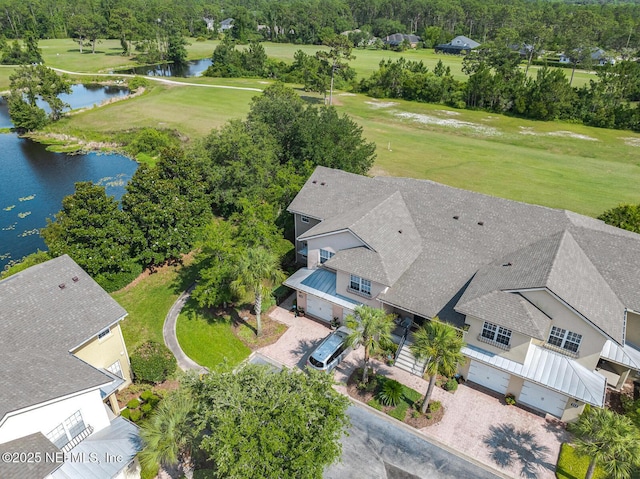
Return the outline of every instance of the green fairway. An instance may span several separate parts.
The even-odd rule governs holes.
[[[5,91],[9,89],[10,83],[9,77],[14,71],[16,67],[10,66],[0,66],[0,91]]]
[[[76,115],[73,115],[47,127],[47,131],[69,134],[82,139],[87,139],[87,133],[95,140],[95,133],[107,135],[111,132],[146,126],[150,127],[175,129],[192,138],[204,136],[213,129],[219,127],[231,118],[243,118],[247,114],[250,101],[258,92],[182,86],[170,86],[160,85],[139,97],[130,100],[113,103],[101,108],[91,109]]]
[[[185,306],[179,316],[176,327],[178,342],[187,356],[199,364],[213,370],[219,369],[222,365],[234,367],[249,356],[251,350],[232,333],[232,321],[229,316],[219,317],[214,317],[209,313],[199,311],[194,301],[190,300]]]

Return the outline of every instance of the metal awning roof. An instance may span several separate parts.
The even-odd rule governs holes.
[[[640,350],[627,342],[625,346],[621,346],[610,340],[607,340],[602,350],[601,357],[608,360],[627,367],[640,371]]]
[[[116,417],[109,426],[93,434],[73,448],[70,452],[78,457],[92,458],[91,457],[99,458],[100,462],[67,461],[50,476],[54,479],[72,479],[76,478],[91,479],[111,478],[115,476],[131,462],[142,448],[142,444],[137,426],[121,417]],[[105,460],[107,456],[111,458],[118,458],[111,461]]]
[[[283,282],[284,285],[296,290],[301,291],[331,302],[342,307],[352,310],[362,303],[342,295],[336,293],[336,273],[325,269],[315,269],[301,268]]]
[[[571,358],[535,345],[530,345],[528,353],[523,364],[500,356],[472,345],[467,345],[462,349],[463,355],[508,372],[579,400],[603,408],[606,391],[606,379],[597,372],[591,371]]]

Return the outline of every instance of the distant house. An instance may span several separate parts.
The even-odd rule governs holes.
[[[594,48],[591,54],[591,58],[592,64],[598,66],[602,66],[615,63],[615,59],[610,56],[608,56],[604,50],[600,48]],[[569,64],[573,63],[571,56],[564,53],[562,53],[559,59],[559,63],[564,64]],[[577,50],[578,52],[581,50]]]
[[[0,461],[0,477],[10,479],[16,478],[53,479],[100,477],[129,479],[139,477],[139,467],[135,458],[141,447],[137,426],[121,417],[115,392],[131,383],[130,363],[119,323],[127,315],[126,311],[68,256],[64,255],[20,272],[0,282],[0,359],[2,366],[0,377],[0,453],[12,452],[41,453],[40,461],[36,464],[25,462],[15,464]],[[113,461],[105,460],[105,454],[113,455]],[[92,457],[99,458],[100,462],[91,462]]]
[[[213,31],[215,28],[215,19],[208,17],[204,17],[201,19],[205,22],[207,30],[209,31]]]
[[[412,34],[408,34],[396,33],[397,34],[390,35],[385,38],[383,42],[387,45],[394,47],[397,47],[401,45],[406,41],[410,44],[411,48],[415,48],[422,38]]]
[[[233,18],[226,18],[220,22],[218,30],[222,33],[225,33],[233,28],[233,24],[234,20]]]
[[[471,50],[476,48],[481,45],[477,42],[465,36],[460,35],[456,37],[448,43],[444,44],[440,44],[435,46],[435,51],[438,52],[452,54],[463,54],[467,53]]]

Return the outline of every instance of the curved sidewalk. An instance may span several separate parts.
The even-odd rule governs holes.
[[[199,373],[206,373],[209,371],[204,367],[199,365],[188,357],[181,348],[177,339],[176,326],[178,315],[188,300],[195,285],[194,283],[186,291],[182,293],[172,306],[166,316],[163,326],[163,336],[165,344],[171,351],[176,358],[178,366],[184,371],[193,370]]]

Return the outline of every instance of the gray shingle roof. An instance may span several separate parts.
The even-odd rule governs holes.
[[[37,463],[35,454],[31,458],[34,462],[23,461],[15,462],[0,460],[0,478],[5,479],[41,479],[46,477],[62,464],[49,460],[56,454],[60,450],[42,434],[38,432],[15,440],[0,444],[0,454],[7,452],[12,453],[26,453],[28,454],[39,453],[40,460]]]
[[[373,201],[362,207],[354,208],[334,217],[323,221],[302,235],[299,239],[307,239],[319,234],[347,229],[363,240],[372,248],[373,252],[358,248],[343,251],[327,262],[327,266],[346,271],[352,271],[348,268],[354,268],[361,272],[368,278],[386,285],[392,285],[416,259],[422,249],[421,238],[400,192],[395,192],[375,205]]]
[[[640,235],[609,226],[598,220],[570,212],[508,200],[450,187],[427,180],[387,177],[369,178],[319,166],[290,205],[289,210],[324,220],[314,230],[328,220],[327,226],[357,222],[356,217],[399,193],[420,238],[421,250],[379,299],[383,301],[426,317],[450,315],[457,322],[453,299],[462,295],[460,305],[495,291],[514,289],[516,284],[523,288],[531,284],[545,285],[617,341],[622,341],[623,306],[640,312]],[[351,251],[330,260],[345,267],[351,262],[356,268],[367,267],[360,253]],[[376,228],[365,228],[362,239],[374,249],[369,232],[376,231],[381,237],[394,230],[381,220]],[[512,268],[508,275],[503,275],[502,264],[515,257],[525,268]],[[378,275],[381,260],[370,262],[370,275]],[[491,284],[485,285],[479,279],[492,272]],[[335,217],[343,215],[339,222]]]
[[[500,291],[491,291],[491,292],[456,305],[455,310],[466,315],[471,315],[483,320],[496,324],[537,339],[546,340],[550,318],[519,294]]]
[[[0,336],[2,343],[0,350],[0,361],[2,368],[0,379],[0,421],[7,413],[59,397],[112,382],[108,376],[74,356],[69,352],[125,316],[126,311],[68,256],[65,255],[27,269],[0,282]]]

